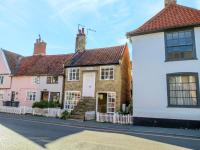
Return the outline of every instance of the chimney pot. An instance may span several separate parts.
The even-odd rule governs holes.
[[[84,28],[82,28],[82,34],[86,34],[84,32]]]
[[[165,0],[165,7],[172,4],[177,4],[177,0]]]

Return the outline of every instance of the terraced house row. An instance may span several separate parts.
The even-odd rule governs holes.
[[[131,67],[128,48],[127,44],[118,46],[94,49],[86,49],[86,37],[84,29],[80,29],[77,34],[76,41],[75,53],[71,54],[55,55],[46,55],[46,43],[42,41],[40,35],[34,45],[34,51],[32,56],[25,57],[19,54],[1,49],[0,52],[0,105],[9,106],[27,106],[31,107],[35,101],[59,101],[63,108],[69,111],[79,112],[74,115],[80,115],[86,111],[95,111],[107,113],[113,113],[120,110],[124,106],[129,104],[131,100]]]

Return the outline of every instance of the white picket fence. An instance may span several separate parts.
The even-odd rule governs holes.
[[[0,112],[8,113],[17,114],[28,114],[37,115],[51,117],[60,117],[62,113],[64,110],[57,108],[47,108],[45,109],[35,108],[23,106],[19,107],[14,107],[4,106],[0,106]]]
[[[96,113],[96,121],[99,122],[107,122],[119,124],[133,124],[133,119],[132,115],[124,115],[116,113],[114,114],[100,113]]]

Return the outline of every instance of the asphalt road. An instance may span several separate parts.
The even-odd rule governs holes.
[[[64,150],[103,150],[139,150],[143,149],[154,150],[166,150],[170,149],[174,150],[183,149],[200,149],[200,138],[173,136],[155,134],[148,134],[141,132],[131,132],[119,131],[103,129],[82,127],[74,125],[69,125],[59,124],[56,122],[48,122],[35,119],[31,120],[13,116],[9,116],[1,114],[0,117],[0,150]]]

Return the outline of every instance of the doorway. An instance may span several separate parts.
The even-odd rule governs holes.
[[[47,91],[42,91],[41,94],[41,100],[44,101],[48,101],[49,97],[49,92]]]

